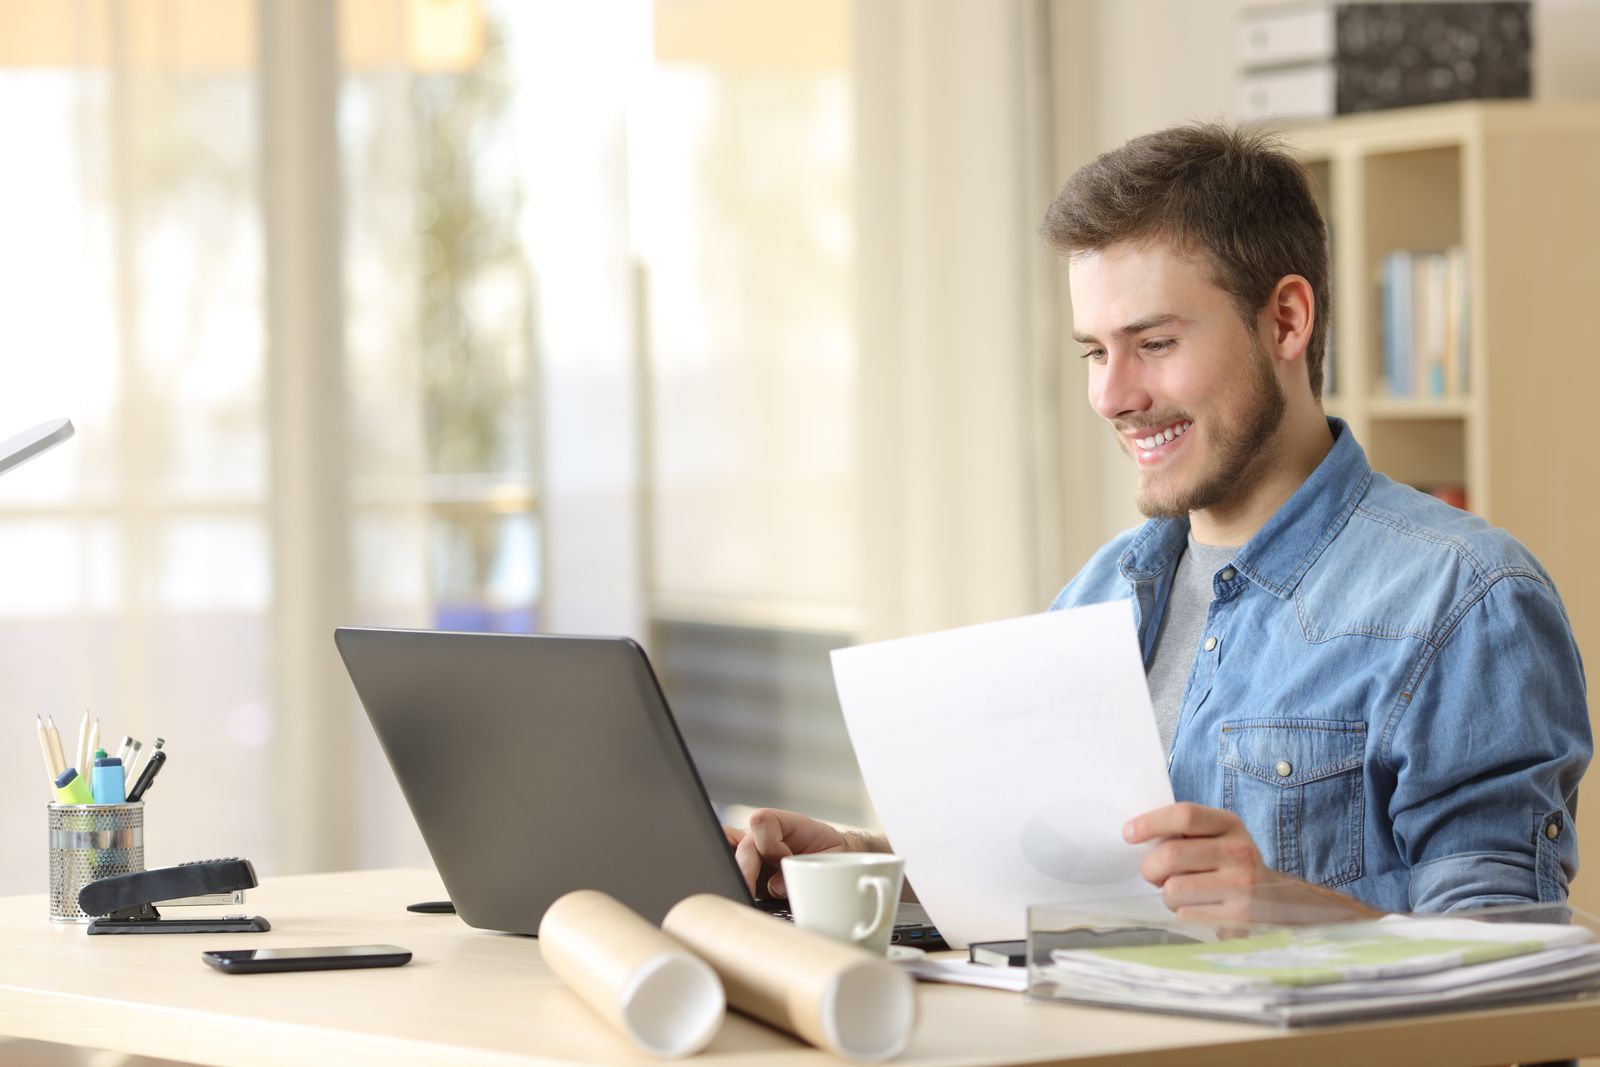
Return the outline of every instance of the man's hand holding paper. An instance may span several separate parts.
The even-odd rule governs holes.
[[[1127,822],[1123,837],[1131,844],[1157,843],[1141,864],[1141,875],[1161,891],[1164,903],[1182,920],[1298,923],[1342,921],[1355,917],[1373,918],[1384,914],[1349,897],[1269,869],[1240,818],[1231,811],[1185,802],[1152,811]]]
[[[1268,868],[1243,822],[1233,812],[1192,803],[1174,803],[1127,602],[1119,601],[841,650],[834,654],[835,675],[848,728],[875,807],[896,849],[907,858],[907,880],[951,944],[1020,936],[1025,908],[1033,903],[1083,901],[1157,892],[1181,920],[1297,921],[1381,914],[1346,897]],[[820,851],[888,849],[886,839],[838,828],[794,812],[760,808],[745,831],[727,830],[751,890],[783,896],[781,877],[759,886],[759,875],[788,855]]]
[[[1152,714],[1129,603],[1114,602],[839,650],[833,654],[835,677],[850,736],[877,814],[896,850],[907,858],[907,878],[950,944],[1022,936],[1026,905],[1047,901],[1085,900],[1154,892],[1139,870],[1152,845],[1126,842],[1122,828],[1132,818],[1172,804],[1173,796]]]

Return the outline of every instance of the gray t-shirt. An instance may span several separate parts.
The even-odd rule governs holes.
[[[1170,753],[1186,687],[1201,640],[1213,592],[1213,575],[1231,560],[1239,548],[1210,546],[1196,542],[1191,533],[1185,551],[1180,557],[1147,676],[1156,721],[1164,752]]]

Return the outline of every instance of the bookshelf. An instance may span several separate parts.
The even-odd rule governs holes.
[[[1516,101],[1450,104],[1352,116],[1284,131],[1312,174],[1330,228],[1333,262],[1332,389],[1326,409],[1348,421],[1376,469],[1420,487],[1464,487],[1468,507],[1529,545],[1551,573],[1563,596],[1593,681],[1600,680],[1600,561],[1593,547],[1600,524],[1600,464],[1584,445],[1581,431],[1600,399],[1600,332],[1590,326],[1600,308],[1600,104]],[[1446,396],[1392,395],[1385,389],[1382,281],[1385,257],[1397,251],[1438,252],[1454,246],[1463,248],[1468,298],[1464,352],[1467,386]],[[1577,823],[1586,873],[1573,885],[1576,905],[1600,912],[1600,793],[1592,771]]]

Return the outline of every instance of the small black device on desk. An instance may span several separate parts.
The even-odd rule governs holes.
[[[1000,967],[1014,966],[1018,967],[1025,966],[1027,962],[1027,940],[1001,940],[993,941],[971,942],[968,947],[970,962]]]
[[[394,945],[365,945],[204,951],[201,955],[206,963],[225,973],[253,973],[289,971],[367,968],[400,966],[412,960],[412,952]]]
[[[415,903],[406,906],[406,911],[425,914],[446,914],[455,915],[456,911],[453,902],[448,900],[440,901],[427,901]]]
[[[1194,943],[1197,939],[1164,928],[1135,926],[1121,927],[1082,926],[1063,930],[1035,932],[1037,963],[1049,963],[1051,952],[1057,949],[1094,949]],[[1024,940],[971,942],[968,947],[970,962],[1000,967],[1013,966],[1026,966],[1028,962],[1028,942]]]
[[[242,903],[244,890],[259,885],[251,862],[240,857],[189,862],[175,866],[108,877],[84,885],[79,894],[79,907],[85,914],[99,916],[88,925],[87,934],[263,932],[270,929],[270,924],[260,916],[228,916],[217,918],[183,919],[163,918],[155,905],[221,905]]]

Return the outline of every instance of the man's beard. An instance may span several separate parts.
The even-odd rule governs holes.
[[[1255,485],[1267,469],[1269,456],[1263,449],[1281,426],[1286,408],[1286,397],[1272,370],[1270,352],[1259,337],[1252,336],[1250,370],[1244,409],[1238,425],[1220,425],[1214,420],[1207,420],[1206,434],[1214,444],[1213,471],[1192,488],[1161,498],[1141,492],[1137,504],[1143,514],[1150,518],[1181,518],[1194,511],[1210,508],[1246,491]]]

